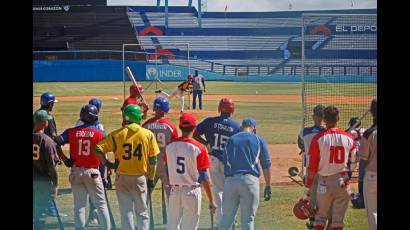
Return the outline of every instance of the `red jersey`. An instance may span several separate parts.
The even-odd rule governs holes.
[[[100,164],[100,160],[94,152],[95,145],[101,140],[105,137],[104,131],[99,130],[96,126],[92,125],[84,125],[76,127],[67,129],[58,137],[60,143],[70,143],[69,149],[70,153],[70,157],[74,160],[74,165],[78,167],[93,168],[98,168]]]
[[[141,107],[141,108],[144,113],[146,113],[146,109],[145,111],[142,105],[146,104],[145,103],[137,100],[136,98],[130,96],[128,97],[124,100],[124,101],[122,106],[120,110],[123,111],[127,105],[134,104],[135,104]]]
[[[308,170],[312,172],[316,172],[322,176],[328,176],[344,172],[349,171],[348,166],[348,161],[355,162],[356,154],[356,147],[355,142],[352,136],[348,133],[340,129],[336,128],[332,128],[325,131],[314,136],[311,142],[309,150],[309,163]]]
[[[159,118],[153,117],[145,122],[142,126],[150,130],[155,134],[159,148],[160,148],[162,154],[164,153],[166,145],[173,140],[178,138],[178,134],[176,126],[167,119],[164,117]]]
[[[170,142],[166,147],[166,150],[164,156],[164,161],[168,167],[169,183],[172,185],[178,184],[179,185],[199,185],[198,178],[199,180],[199,170],[205,170],[210,168],[210,163],[207,151],[205,147],[201,144],[195,140],[191,138],[184,138],[180,137],[175,140]]]

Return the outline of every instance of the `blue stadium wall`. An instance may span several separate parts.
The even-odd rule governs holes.
[[[70,82],[93,81],[123,81],[122,68],[122,60],[52,60],[54,61],[35,60],[33,63],[33,82]],[[126,65],[130,67],[138,81],[152,80],[156,77],[163,81],[180,81],[185,80],[187,75],[195,71],[186,67],[166,64],[156,66],[145,62],[127,61]],[[300,82],[301,78],[297,75],[293,75],[245,76],[223,75],[217,73],[200,70],[200,73],[208,80],[242,81],[257,82]],[[307,81],[323,83],[330,82],[357,83],[355,82],[366,83],[376,83],[377,77],[372,75],[366,76],[333,76],[324,78],[323,76],[306,76],[305,80]],[[127,75],[125,80],[129,80]]]

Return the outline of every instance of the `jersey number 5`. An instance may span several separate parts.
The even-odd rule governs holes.
[[[345,151],[343,146],[330,146],[330,156],[329,163],[332,163],[341,164],[345,162]]]
[[[40,156],[40,146],[36,144],[33,144],[33,160],[39,160]]]
[[[177,157],[177,165],[180,166],[180,168],[178,167],[176,170],[176,172],[180,174],[184,174],[185,172],[185,166],[184,162],[185,158],[183,157]]]
[[[224,151],[224,145],[229,138],[229,137],[226,136],[221,134],[221,135],[217,133],[214,133],[214,138],[215,136],[214,141],[215,139],[214,144],[212,147],[213,150],[217,150]],[[219,141],[219,146],[218,144]]]
[[[126,143],[122,146],[126,154],[122,156],[122,159],[126,160],[130,160],[131,159],[132,145],[128,143]],[[132,155],[137,157],[138,160],[141,160],[142,156],[141,149],[142,149],[142,145],[140,144],[138,144],[133,154]]]

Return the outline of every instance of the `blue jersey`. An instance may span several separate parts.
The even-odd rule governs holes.
[[[196,128],[196,134],[201,135],[205,135],[206,141],[211,145],[212,151],[210,154],[216,157],[220,160],[222,160],[224,148],[226,141],[233,135],[240,131],[240,125],[236,122],[230,118],[225,116],[219,116],[207,118],[199,124]]]
[[[224,164],[224,171],[225,177],[229,176],[233,176],[235,174],[251,174],[258,177],[260,176],[260,170],[258,165],[259,161],[263,170],[271,167],[271,162],[270,157],[265,140],[253,133],[247,132],[240,132],[240,133],[233,135],[228,141],[225,147],[223,162]]]

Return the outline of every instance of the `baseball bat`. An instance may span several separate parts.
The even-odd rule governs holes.
[[[162,183],[162,212],[163,220],[163,224],[167,224],[167,209],[165,199],[164,185]]]
[[[215,229],[214,228],[214,217],[213,219],[214,215],[213,213],[209,214],[211,215],[211,230]]]
[[[107,209],[108,207],[109,214],[111,225],[113,230],[116,230],[116,226],[114,217],[113,216],[112,211],[110,206],[108,197],[105,187],[104,188],[104,192],[107,204]]]
[[[62,222],[60,216],[55,200],[54,199],[52,200],[55,210],[56,210],[57,218],[59,226],[59,228],[60,230],[64,230],[64,227]]]
[[[133,83],[136,87],[139,95],[142,99],[144,103],[148,105],[148,104],[142,94],[139,90],[138,85],[132,72],[130,68],[128,66],[124,69],[126,70],[128,76],[129,76]]]
[[[344,131],[348,132],[357,127],[358,125],[370,111],[371,110],[367,110],[358,120],[359,121],[355,121],[357,122],[351,126],[347,129]]]
[[[153,212],[152,203],[151,196],[152,191],[150,192],[149,190],[148,193],[148,198],[150,213],[150,230],[154,230],[155,223],[154,222]]]

